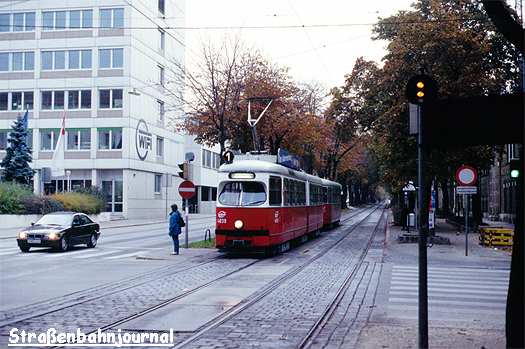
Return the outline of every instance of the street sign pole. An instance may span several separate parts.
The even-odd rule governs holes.
[[[188,249],[189,247],[189,219],[188,221],[189,213],[189,199],[186,199],[185,212],[185,248]]]
[[[468,241],[469,225],[468,227],[469,203],[470,195],[466,194],[464,195],[465,199],[465,256],[468,256]]]
[[[418,294],[419,298],[418,302],[419,338],[419,348],[428,348],[428,325],[427,272],[427,241],[426,232],[424,227],[425,207],[428,207],[424,202],[424,194],[425,190],[424,179],[424,159],[423,138],[422,115],[421,107],[419,104],[417,108],[418,124],[418,201],[419,217],[418,222],[419,262],[419,290]]]

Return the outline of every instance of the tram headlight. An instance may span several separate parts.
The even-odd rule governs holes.
[[[239,230],[243,228],[244,224],[242,220],[236,220],[234,223],[234,227]]]

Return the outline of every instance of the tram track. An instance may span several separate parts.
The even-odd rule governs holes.
[[[282,274],[260,290],[217,318],[208,322],[195,331],[192,335],[179,344],[175,345],[174,349],[180,349],[196,341],[205,334],[223,324],[242,312],[245,311],[269,295],[278,288],[286,281],[302,272],[310,265],[324,256],[327,252],[341,244],[347,237],[373,214],[377,210],[382,208],[379,206],[370,208],[366,208],[349,217],[347,217],[341,221],[345,222],[365,211],[371,209],[369,213],[357,223],[353,225],[344,233],[329,245],[303,263]]]
[[[365,262],[365,259],[371,246],[375,236],[380,229],[386,218],[385,212],[383,212],[373,232],[370,237],[365,249],[364,249],[359,257],[359,260],[340,286],[335,295],[319,318],[297,346],[296,349],[307,349],[312,348],[317,337],[334,315],[340,305],[348,290],[351,282],[354,280],[356,275]],[[328,344],[328,340],[321,348],[325,348]],[[361,283],[362,279],[357,282]],[[330,334],[329,341],[331,336]]]
[[[0,323],[0,328],[11,324],[30,321],[61,311],[70,309],[91,302],[103,299],[119,293],[134,289],[160,278],[164,278],[169,275],[175,275],[213,263],[225,257],[221,255],[200,263],[194,264],[189,263],[172,271],[173,266],[166,266],[135,276],[117,282],[109,283],[44,301],[13,309],[2,314],[11,313],[11,316],[7,315],[7,319]],[[215,327],[265,296],[287,279],[298,273],[344,239],[344,237],[370,216],[378,208],[373,208],[367,216],[357,223],[335,243],[326,248],[302,265],[284,274],[261,291],[257,291],[254,298],[242,302],[220,317],[218,322],[208,323],[199,329],[199,333],[205,333],[206,329]],[[112,322],[100,327],[101,331],[110,329],[164,307],[218,282],[258,263],[266,259],[259,259],[247,263],[236,269],[178,294],[170,298]],[[372,208],[370,206],[350,213],[341,219],[342,224]],[[54,303],[54,305],[46,308],[46,304]],[[99,294],[95,296],[91,295],[95,292]],[[169,270],[169,274],[164,273]]]

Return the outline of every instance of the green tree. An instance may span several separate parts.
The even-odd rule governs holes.
[[[379,21],[374,30],[375,39],[386,40],[388,44],[383,67],[372,74],[358,74],[366,77],[365,82],[358,86],[358,99],[365,101],[358,104],[361,111],[356,114],[363,127],[370,127],[374,135],[373,147],[378,157],[382,180],[396,191],[409,179],[414,179],[416,172],[416,140],[408,136],[408,111],[404,90],[409,78],[423,70],[437,80],[439,87],[439,98],[464,97],[515,91],[519,87],[518,52],[495,30],[480,3],[466,0],[421,0],[414,3],[414,11],[404,11]],[[445,188],[458,165],[468,162],[481,169],[489,166],[493,153],[491,147],[482,146],[443,151],[431,148],[428,165],[431,173]],[[357,68],[364,72],[371,71],[361,64]]]
[[[31,149],[28,147],[27,142],[28,133],[24,126],[23,118],[18,117],[12,126],[12,130],[9,134],[8,141],[8,146],[6,150],[6,155],[0,165],[4,169],[3,178],[4,181],[12,181],[23,184],[29,185],[32,181],[33,175],[33,171],[29,165],[32,160]]]

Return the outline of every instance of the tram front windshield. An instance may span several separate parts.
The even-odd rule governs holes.
[[[266,200],[266,194],[264,185],[260,182],[226,182],[224,185],[219,195],[219,202],[224,205],[229,206],[253,206],[262,205]]]

